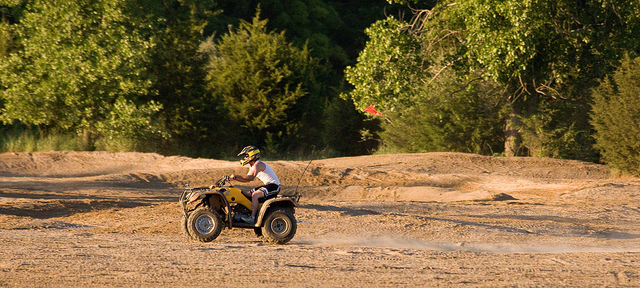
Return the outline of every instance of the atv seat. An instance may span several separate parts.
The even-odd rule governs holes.
[[[277,193],[266,197],[259,198],[259,203],[263,203],[268,200],[271,199],[278,197],[283,197],[278,194],[280,193]],[[250,201],[253,200],[249,197],[248,197],[242,193],[245,197],[246,198]]]

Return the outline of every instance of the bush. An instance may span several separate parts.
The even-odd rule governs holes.
[[[602,155],[603,161],[613,168],[640,177],[640,58],[631,59],[628,55],[614,74],[602,81],[600,86],[593,90],[593,110],[591,116],[591,122],[595,129],[596,147]]]
[[[422,87],[423,95],[415,100],[417,104],[399,110],[393,117],[391,122],[384,125],[385,131],[380,134],[386,150],[390,152],[410,153],[417,152],[456,152],[475,153],[485,155],[491,155],[502,152],[504,148],[504,134],[502,130],[504,104],[499,94],[493,93],[493,82],[479,79],[458,80],[452,71],[446,71],[429,86]]]
[[[120,97],[116,101],[106,120],[96,124],[99,134],[104,136],[96,142],[96,149],[103,150],[118,152],[128,152],[132,151],[151,152],[155,152],[159,149],[158,145],[162,139],[166,139],[170,136],[165,130],[160,122],[153,117],[163,106],[153,101],[143,105],[136,105],[130,101]]]

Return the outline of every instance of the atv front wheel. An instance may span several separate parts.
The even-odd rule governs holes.
[[[184,215],[182,215],[181,218],[180,222],[181,230],[182,234],[190,239],[194,239],[193,238],[190,234],[187,227],[188,227],[187,217]]]
[[[279,208],[272,211],[268,215],[263,223],[262,230],[262,234],[264,241],[280,244],[284,244],[290,241],[294,237],[297,227],[297,223],[292,211],[288,209]]]
[[[223,229],[223,223],[218,213],[210,210],[205,207],[201,207],[190,213],[187,222],[187,230],[189,235],[194,239],[203,242],[210,242],[217,238]]]

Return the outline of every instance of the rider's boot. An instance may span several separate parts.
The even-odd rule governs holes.
[[[252,217],[244,215],[240,215],[240,219],[244,222],[251,224],[254,224],[255,222],[255,217]]]

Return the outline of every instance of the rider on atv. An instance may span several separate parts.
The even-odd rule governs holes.
[[[280,182],[274,170],[266,163],[260,160],[260,150],[254,146],[247,146],[236,156],[244,156],[240,161],[243,167],[247,164],[251,165],[248,172],[245,176],[233,174],[229,176],[231,180],[236,180],[240,182],[248,182],[252,181],[256,178],[260,179],[264,185],[255,188],[248,192],[248,196],[252,201],[252,210],[250,218],[241,214],[241,219],[245,222],[252,224],[255,223],[255,217],[258,210],[259,202],[260,198],[270,199],[276,197],[280,190]]]

